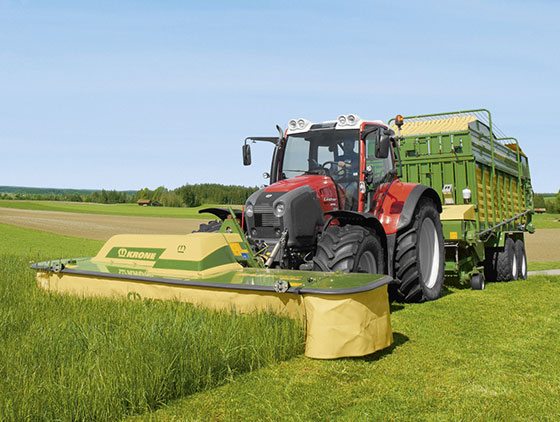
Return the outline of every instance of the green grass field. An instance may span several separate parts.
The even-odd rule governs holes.
[[[29,269],[30,261],[48,257],[94,255],[102,242],[78,239],[9,226],[1,224],[0,229],[0,387],[0,421],[46,420],[51,421],[116,421],[125,416],[154,410],[170,400],[220,385],[245,372],[296,356],[303,351],[303,328],[294,321],[268,314],[248,315],[202,310],[187,304],[169,302],[113,300],[60,296],[42,291],[36,285],[33,271]]]
[[[94,256],[105,242],[102,241],[58,235],[38,230],[22,228],[0,223],[0,254],[11,254],[21,256],[25,256],[37,261],[42,260],[71,257]]]
[[[556,228],[560,229],[560,214],[552,214],[547,213],[543,214],[533,214],[533,221],[537,229],[541,228],[542,229],[547,229]]]
[[[528,262],[528,271],[539,271],[555,269],[560,269],[560,261],[552,261],[550,262]]]
[[[0,207],[44,211],[51,211],[81,213],[132,216],[155,217],[204,219],[213,218],[212,214],[199,214],[198,211],[203,208],[212,207],[228,207],[225,205],[214,205],[206,204],[200,207],[187,208],[181,207],[143,207],[136,204],[100,204],[47,201],[28,201],[0,200]],[[232,207],[240,209],[241,205],[233,205]]]
[[[395,344],[388,349],[363,358],[322,361],[303,358],[303,330],[292,321],[269,315],[247,316],[201,310],[188,305],[168,302],[83,299],[48,294],[37,288],[28,261],[55,257],[92,256],[103,243],[0,224],[0,365],[0,421],[41,420],[216,421],[403,420],[559,420],[560,414],[560,277],[531,277],[525,281],[489,284],[483,292],[448,287],[442,300],[423,304],[392,305],[392,320]]]
[[[130,418],[128,422],[137,421],[321,421],[325,420],[356,421],[400,420],[409,421],[471,421],[560,420],[560,277],[531,277],[526,281],[490,284],[485,291],[451,290],[440,300],[428,304],[392,305],[392,320],[395,342],[389,349],[364,358],[318,361],[299,357],[243,375],[223,386],[175,401],[157,412]]]

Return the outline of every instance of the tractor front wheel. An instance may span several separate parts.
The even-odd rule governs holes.
[[[408,302],[421,302],[429,300],[434,300],[440,297],[443,285],[445,260],[444,255],[444,242],[441,221],[435,204],[430,198],[423,198],[418,202],[412,223],[408,228],[397,234],[397,242],[395,258],[395,273],[397,280],[390,290],[392,300]]]
[[[378,235],[363,227],[354,225],[347,225],[345,226],[331,226],[325,230],[317,244],[317,251],[313,260],[315,271],[341,271],[347,273],[368,273],[385,274],[385,265],[384,250]]]

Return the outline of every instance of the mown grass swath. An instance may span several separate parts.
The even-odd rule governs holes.
[[[22,252],[8,253],[0,247],[0,381],[0,420],[117,420],[126,415],[153,410],[170,399],[184,396],[225,382],[237,374],[297,355],[303,351],[303,328],[294,321],[268,314],[246,315],[224,312],[218,313],[175,302],[84,299],[50,294],[37,288],[34,279],[34,272],[28,269],[30,259],[43,258],[50,254],[45,248],[50,241],[38,235],[42,247],[31,256]],[[65,249],[62,236],[44,234],[50,239],[55,255],[74,256],[72,248]],[[2,235],[15,232],[8,226],[0,226]],[[12,228],[19,233],[24,233],[26,229]],[[98,249],[92,243],[90,249]]]

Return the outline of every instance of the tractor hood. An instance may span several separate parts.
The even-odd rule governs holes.
[[[339,204],[339,199],[345,200],[345,198],[343,189],[339,187],[340,192],[337,193],[337,187],[331,178],[327,176],[317,175],[302,175],[294,178],[281,180],[265,188],[264,191],[268,193],[290,192],[303,186],[308,186],[313,189],[319,201],[324,212],[342,209],[345,204]]]
[[[265,190],[269,192],[290,191],[302,186],[306,185],[311,187],[317,192],[326,185],[333,183],[331,178],[326,176],[318,175],[302,175],[294,178],[281,180],[267,187]]]

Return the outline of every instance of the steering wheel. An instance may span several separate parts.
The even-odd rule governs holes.
[[[349,167],[350,166],[342,161],[326,161],[321,164],[321,168],[325,169],[328,172],[338,176],[344,175]],[[330,165],[330,168],[325,167],[326,165]],[[337,166],[337,169],[334,169],[333,166]],[[339,164],[343,164],[342,166]]]

